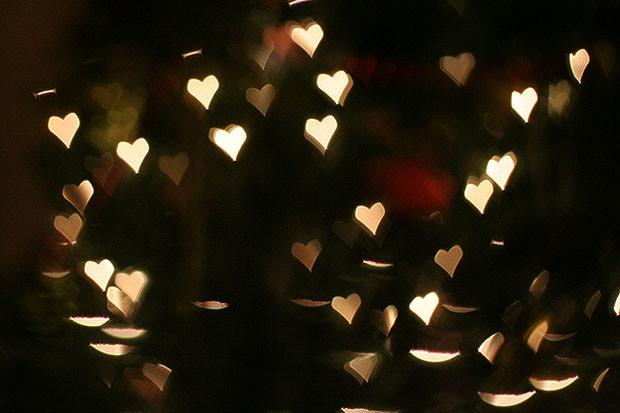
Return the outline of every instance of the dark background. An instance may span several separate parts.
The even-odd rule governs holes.
[[[315,1],[291,7],[280,1],[136,1],[18,2],[1,7],[1,114],[4,132],[1,142],[0,263],[0,408],[4,411],[337,411],[342,405],[409,411],[495,411],[480,401],[476,391],[527,391],[527,376],[578,373],[581,380],[562,392],[537,395],[517,411],[618,411],[618,357],[600,357],[592,348],[620,348],[619,322],[608,310],[620,286],[618,246],[618,172],[614,144],[618,136],[618,1],[557,2],[509,1]],[[53,216],[70,210],[60,194],[63,185],[91,178],[83,159],[114,151],[114,142],[96,138],[106,112],[92,100],[92,89],[118,82],[140,115],[126,141],[145,135],[152,147],[139,176],[125,172],[112,196],[104,196],[99,187],[86,212],[87,225],[76,248],[58,253],[71,274],[57,283],[41,277],[54,238]],[[135,355],[111,361],[89,350],[88,343],[103,338],[64,321],[70,314],[107,314],[104,301],[76,271],[79,261],[112,258],[118,270],[133,264],[148,271],[152,283],[135,323],[150,330]],[[313,59],[281,40],[264,72],[247,56],[262,40],[264,29],[312,16],[326,33]],[[513,150],[520,160],[507,190],[492,197],[486,214],[480,217],[461,196],[468,176],[481,174],[487,158]],[[348,221],[356,205],[379,201],[387,205],[390,227],[382,244],[361,234],[350,246],[331,230],[336,221]],[[424,328],[407,309],[410,300],[434,288],[444,301],[479,306],[481,311],[460,317],[442,310],[435,327]],[[329,308],[306,310],[289,303],[288,298],[328,299],[355,291],[364,303],[350,328]],[[356,82],[343,108],[331,106],[312,84],[317,73],[346,69]],[[234,164],[207,140],[209,127],[238,123],[248,130],[248,141]],[[144,361],[165,363],[173,372],[164,393],[147,398],[131,384],[134,372]],[[339,130],[324,158],[302,136],[305,119],[331,113],[339,120]],[[570,341],[548,344],[534,356],[521,340],[528,327],[542,316],[550,316],[554,332],[578,331]],[[380,352],[383,361],[371,383],[361,386],[341,368],[348,359],[343,351]],[[76,110],[83,124],[70,150],[63,149],[46,129],[48,116]],[[220,79],[220,91],[206,115],[184,92],[187,79],[213,73]],[[466,88],[458,88],[438,68],[439,57],[472,52],[477,62]],[[179,190],[157,170],[157,156],[185,150],[192,163]],[[407,355],[413,345],[460,349],[462,360],[428,368]],[[562,119],[547,115],[547,86],[564,79],[572,83],[571,103]],[[244,100],[245,89],[268,82],[275,85],[278,95],[265,120]],[[526,126],[510,109],[510,92],[530,86],[538,90],[539,102]],[[311,275],[290,256],[290,244],[318,238],[324,249]],[[435,251],[458,243],[466,253],[452,281],[431,262]],[[388,341],[369,323],[369,312],[395,303],[401,313]],[[508,338],[502,355],[493,367],[475,353],[479,342],[497,330]],[[592,57],[580,87],[570,75],[566,54],[585,47]],[[552,278],[543,298],[535,301],[526,291],[533,278],[545,268]],[[362,258],[395,261],[395,268],[385,275],[360,268]],[[191,300],[228,300],[232,307],[220,313],[194,308]],[[583,316],[583,304],[598,289],[604,296],[591,322]],[[600,393],[591,390],[592,381],[604,367],[612,368]],[[108,389],[99,378],[100,370],[112,368],[115,383]],[[34,99],[32,92],[57,86],[58,96]],[[201,47],[205,56],[183,60],[179,54]],[[424,219],[436,209],[443,213],[443,225]],[[557,354],[577,359],[573,366],[557,362]],[[505,240],[506,248],[488,247],[491,238]],[[507,317],[505,309],[517,301],[518,312]]]

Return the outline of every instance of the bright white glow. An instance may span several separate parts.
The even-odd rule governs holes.
[[[364,259],[362,262],[363,265],[370,267],[381,269],[393,267],[394,264],[389,262],[377,262],[379,261],[368,260]]]
[[[492,393],[478,392],[479,397],[485,402],[491,405],[498,407],[508,407],[517,405],[523,403],[534,395],[537,392],[533,390],[532,391],[520,394],[496,394]]]
[[[129,346],[122,344],[117,344],[95,343],[91,343],[90,346],[96,350],[104,354],[112,356],[120,356],[125,355],[131,352],[134,348],[133,346]]]
[[[455,358],[460,355],[460,352],[435,352],[424,350],[411,349],[410,352],[414,357],[423,361],[433,363],[440,363],[448,361]]]
[[[426,296],[422,297],[418,296],[414,298],[411,302],[409,308],[415,314],[427,325],[429,324],[433,314],[436,308],[439,303],[439,299],[438,295],[434,292],[429,292]]]
[[[558,380],[548,379],[542,379],[530,377],[529,380],[532,385],[537,389],[543,391],[555,391],[563,389],[567,387],[579,378],[577,375],[567,378]]]
[[[613,309],[616,314],[616,315],[620,315],[620,291],[616,298],[613,308]]]
[[[69,320],[79,325],[87,327],[99,327],[103,325],[109,321],[109,317],[96,317],[78,316],[73,317],[69,317]]]

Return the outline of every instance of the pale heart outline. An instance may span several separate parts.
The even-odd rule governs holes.
[[[314,239],[305,244],[298,242],[293,243],[290,250],[291,254],[311,272],[321,252],[321,243],[316,239]]]
[[[68,217],[61,215],[57,215],[54,219],[54,225],[55,229],[67,239],[71,244],[75,244],[83,226],[83,221],[77,213],[73,213]]]
[[[357,293],[351,293],[346,299],[340,296],[333,297],[331,304],[332,308],[337,312],[350,324],[351,324],[357,312],[361,305],[362,301],[360,297]]]
[[[441,70],[447,75],[460,87],[465,86],[470,75],[475,66],[476,61],[473,55],[469,52],[463,52],[456,56],[441,56],[439,65]]]
[[[452,278],[454,275],[454,273],[463,256],[463,251],[459,244],[453,246],[447,251],[443,249],[438,250],[435,255],[434,258],[435,263],[439,266]]]
[[[62,193],[63,197],[71,204],[82,214],[84,214],[84,211],[94,193],[94,188],[92,184],[87,180],[83,180],[78,186],[71,184],[67,184],[63,186]]]
[[[251,104],[265,117],[272,102],[275,97],[276,93],[275,89],[271,83],[266,83],[260,90],[256,88],[248,88],[246,91],[246,100]]]
[[[164,155],[159,158],[158,165],[160,170],[167,176],[178,186],[182,180],[190,161],[189,157],[186,152],[181,152],[174,156]]]

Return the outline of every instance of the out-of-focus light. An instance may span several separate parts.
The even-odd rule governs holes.
[[[468,179],[464,193],[465,198],[483,215],[488,202],[493,193],[493,184],[487,179],[485,179],[480,182],[475,177],[471,176]]]
[[[466,83],[469,76],[475,65],[475,58],[470,52],[464,52],[455,57],[456,56],[445,56],[441,57],[439,64],[441,70],[445,73],[459,86],[464,86]]]
[[[341,70],[335,73],[331,76],[327,74],[320,74],[317,76],[316,83],[319,89],[325,93],[333,102],[342,106],[353,85],[353,79],[345,71]]]
[[[124,293],[131,299],[133,303],[138,303],[140,300],[145,288],[148,283],[148,277],[143,271],[133,271],[129,274],[120,272],[115,275],[115,283],[120,289]]]
[[[570,101],[572,91],[572,87],[570,83],[566,80],[562,80],[555,84],[550,84],[548,91],[548,112],[550,115],[558,117],[562,115]]]
[[[543,391],[557,391],[563,389],[567,387],[578,379],[579,377],[577,375],[563,379],[555,380],[557,379],[544,379],[532,377],[529,378],[530,383],[537,389]]]
[[[376,367],[378,363],[379,359],[376,354],[371,354],[370,355],[366,355],[354,359],[345,364],[344,369],[350,374],[361,384],[369,382],[370,378]]]
[[[182,179],[186,170],[189,165],[189,156],[184,152],[182,152],[173,157],[166,155],[162,155],[159,159],[158,165],[161,171],[166,175],[178,186],[179,186]]]
[[[375,269],[383,269],[392,268],[395,264],[391,262],[381,262],[373,260],[366,259],[362,259],[362,264],[363,266]]]
[[[576,332],[573,332],[565,334],[549,333],[545,334],[544,339],[548,341],[558,342],[559,341],[563,341],[568,339],[576,335]]]
[[[381,202],[377,202],[369,208],[363,205],[357,206],[355,209],[354,216],[355,220],[359,223],[368,231],[374,236],[377,234],[377,231],[386,212],[385,208]]]
[[[352,324],[353,319],[362,302],[360,296],[356,293],[351,293],[346,299],[339,296],[333,297],[331,304],[332,308],[337,312],[350,324]]]
[[[162,392],[167,382],[168,378],[172,371],[171,369],[164,365],[159,363],[157,364],[147,363],[143,365],[142,371],[143,375],[149,379]]]
[[[262,45],[251,53],[252,58],[258,65],[263,71],[274,49],[274,44],[271,42],[267,42]]]
[[[73,112],[68,114],[63,118],[56,116],[50,117],[48,121],[48,128],[68,149],[80,125],[80,121],[78,115]]]
[[[84,266],[84,274],[91,280],[103,291],[105,291],[110,279],[113,274],[115,269],[110,260],[104,259],[98,263],[94,261],[87,261]]]
[[[37,92],[33,92],[33,95],[35,99],[38,99],[42,97],[43,96],[52,95],[56,95],[57,93],[57,89],[55,88],[51,88],[53,89],[42,90]]]
[[[213,300],[209,301],[193,301],[192,304],[197,307],[209,310],[221,310],[225,309],[229,307],[229,303],[218,301]]]
[[[534,88],[530,87],[521,92],[513,91],[511,97],[511,105],[513,109],[523,120],[526,124],[528,122],[532,110],[536,104],[538,100],[538,96]]]
[[[411,301],[409,307],[410,311],[417,315],[426,325],[429,325],[433,314],[436,308],[439,303],[439,299],[438,295],[434,292],[430,292],[423,297],[417,296]]]
[[[132,300],[123,292],[119,288],[112,286],[107,289],[106,293],[106,297],[108,301],[108,308],[112,311],[116,313],[120,313],[120,315],[126,318],[131,317],[134,311],[136,306]]]
[[[593,387],[596,392],[598,392],[601,385],[604,379],[608,372],[609,372],[610,368],[609,367],[605,369],[597,376],[597,377],[593,383]]]
[[[602,296],[601,290],[597,290],[590,298],[587,303],[584,309],[585,314],[588,318],[592,318],[593,313],[597,306]]]
[[[265,84],[260,90],[256,88],[248,88],[246,91],[246,100],[251,104],[264,116],[266,116],[268,110],[275,96],[275,88],[270,84]]]
[[[54,219],[54,225],[55,229],[67,239],[71,244],[75,244],[83,225],[83,221],[77,213],[73,213],[68,217],[61,215],[57,215]]]
[[[544,293],[548,284],[550,275],[548,271],[545,270],[540,273],[532,282],[529,288],[529,291],[532,296],[537,299],[540,299]]]
[[[375,410],[371,410],[364,408],[346,408],[344,407],[340,410],[344,413],[400,413],[400,411],[391,411]]]
[[[447,304],[442,304],[442,307],[446,308],[448,311],[459,314],[465,314],[477,311],[481,308],[477,307],[461,306],[459,306]]]
[[[315,300],[299,298],[300,299],[290,299],[290,301],[300,306],[313,308],[314,307],[320,307],[325,306],[330,304],[330,301],[327,301]]]
[[[517,163],[516,155],[512,152],[508,152],[501,157],[501,160],[499,156],[493,156],[488,162],[486,168],[486,174],[503,190],[504,190],[513,171]]]
[[[616,315],[620,315],[620,291],[619,291],[614,302],[613,307],[613,311],[614,311]]]
[[[211,128],[209,134],[211,141],[217,145],[221,149],[234,161],[236,161],[238,154],[246,140],[247,135],[242,126],[231,124],[224,129],[216,128]]]
[[[534,395],[537,392],[533,390],[528,392],[519,394],[498,394],[482,392],[478,392],[479,397],[486,403],[498,407],[508,407],[515,406],[522,403],[526,401]]]
[[[459,356],[461,352],[435,352],[427,350],[415,349],[411,349],[410,352],[411,355],[420,360],[431,363],[441,363],[449,361]]]
[[[119,142],[116,149],[117,155],[136,173],[138,173],[144,159],[149,151],[149,145],[145,138],[139,138],[131,144],[127,142]]]
[[[69,320],[79,325],[87,327],[100,327],[106,323],[111,319],[108,317],[98,317],[78,316],[69,317]]]
[[[198,49],[194,50],[183,53],[182,54],[181,56],[185,59],[187,59],[194,56],[199,56],[203,54],[203,53],[202,49]]]
[[[532,328],[527,336],[527,340],[526,341],[528,346],[532,351],[537,352],[543,339],[547,332],[549,326],[547,320],[543,320],[537,324]]]
[[[459,263],[463,256],[463,252],[462,248],[458,245],[454,245],[447,251],[442,249],[438,250],[434,257],[434,262],[438,265],[452,278],[456,269]]]
[[[212,99],[219,87],[219,83],[217,78],[213,75],[209,75],[202,80],[191,78],[187,83],[186,90],[187,88],[188,93],[192,96],[202,104],[206,110],[208,110]]]
[[[147,330],[145,329],[130,327],[117,327],[112,326],[108,327],[105,327],[101,329],[103,332],[112,337],[120,339],[134,339],[139,338],[143,336],[147,333]]]
[[[478,352],[483,356],[492,364],[499,350],[504,342],[504,335],[500,332],[496,332],[483,341],[478,348]]]
[[[321,245],[319,241],[314,239],[305,244],[298,242],[293,243],[291,247],[291,254],[307,268],[311,272],[316,261],[321,251]]]
[[[579,49],[575,54],[571,53],[569,55],[569,64],[573,75],[577,81],[581,84],[582,77],[590,61],[589,53],[584,49]]]
[[[305,138],[313,144],[323,155],[325,152],[337,128],[337,121],[332,115],[328,115],[320,121],[312,118],[308,119],[305,124],[304,134]]]
[[[376,327],[387,337],[388,336],[398,317],[398,309],[393,305],[388,305],[383,311],[377,310],[373,310],[371,314],[371,320]]]
[[[83,214],[86,207],[94,192],[94,189],[92,185],[88,180],[84,180],[77,186],[73,184],[68,184],[63,186],[62,194],[64,198],[76,208],[79,212]]]
[[[128,354],[134,350],[135,347],[122,344],[95,343],[91,343],[90,346],[96,350],[104,354],[112,356],[120,356]]]
[[[323,37],[323,31],[320,25],[315,22],[309,22],[304,29],[303,27],[295,24],[289,28],[289,34],[292,40],[306,52],[311,58]]]
[[[70,271],[65,271],[45,271],[41,272],[41,274],[47,277],[54,279],[58,279],[70,274]]]

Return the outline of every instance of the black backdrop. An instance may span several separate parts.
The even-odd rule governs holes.
[[[218,1],[174,2],[142,0],[71,3],[45,12],[71,16],[56,47],[64,64],[59,68],[33,64],[13,68],[28,79],[14,86],[20,97],[6,104],[30,106],[31,121],[7,115],[8,126],[25,121],[39,138],[25,156],[44,206],[31,212],[40,224],[31,243],[9,253],[24,258],[3,270],[0,407],[5,411],[335,411],[344,406],[411,411],[495,411],[479,400],[476,391],[525,391],[530,374],[580,374],[580,381],[563,392],[537,395],[518,409],[525,411],[617,411],[618,357],[600,357],[592,348],[618,348],[618,324],[608,308],[620,283],[618,252],[616,160],[618,71],[614,63],[618,33],[618,2],[437,1],[313,1],[290,7],[283,1]],[[92,100],[93,87],[119,83],[140,115],[129,138],[147,137],[154,155],[187,151],[192,163],[179,190],[157,171],[157,156],[148,155],[140,175],[125,173],[111,197],[97,191],[86,212],[87,229],[62,263],[74,271],[61,283],[39,275],[50,247],[51,216],[69,210],[60,193],[63,184],[91,178],[83,159],[115,148],[89,132],[100,127],[106,114]],[[134,356],[111,361],[87,348],[95,333],[65,322],[73,314],[106,314],[105,299],[75,270],[82,260],[107,257],[119,268],[135,265],[146,270],[152,282],[134,323],[150,330]],[[299,51],[275,52],[264,72],[248,56],[261,41],[264,29],[308,17],[320,23],[326,35],[312,60]],[[461,196],[468,175],[479,175],[482,161],[512,149],[520,160],[507,190],[495,195],[482,217]],[[348,221],[356,205],[379,201],[386,203],[390,226],[382,243],[362,235],[350,246],[332,229],[336,221]],[[423,327],[408,310],[409,301],[433,288],[449,301],[481,307],[469,316],[442,312],[436,327]],[[356,82],[343,108],[330,105],[313,85],[315,73],[346,69]],[[556,321],[556,332],[578,331],[570,341],[550,344],[539,354],[530,353],[521,338],[532,322],[544,315]],[[143,361],[158,361],[173,369],[165,391],[153,399],[140,394],[130,380]],[[364,304],[350,327],[328,307],[312,311],[292,304],[288,298],[327,299],[360,293]],[[207,140],[209,127],[240,123],[248,130],[248,141],[234,164]],[[338,134],[324,157],[302,137],[305,119],[330,113],[339,119]],[[78,110],[84,125],[70,150],[63,150],[45,128],[48,115]],[[383,362],[369,384],[361,386],[343,370],[344,351],[381,353]],[[188,78],[215,73],[220,81],[220,94],[206,114],[183,91]],[[439,57],[471,51],[477,62],[466,88],[458,88],[438,68]],[[414,345],[450,346],[456,341],[463,356],[459,361],[431,367],[414,361],[407,351]],[[558,119],[547,114],[547,86],[565,78],[574,90],[566,115]],[[455,279],[449,279],[431,263],[435,251],[459,243],[466,252]],[[510,110],[510,91],[535,86],[540,98],[527,125]],[[271,81],[278,93],[266,119],[244,101],[245,88],[258,86]],[[324,249],[311,275],[290,255],[290,245],[318,238]],[[496,330],[508,337],[504,356],[494,366],[475,353],[478,343]],[[387,342],[369,321],[370,310],[397,305],[400,316]],[[567,66],[567,54],[583,47],[593,57],[581,85],[574,82]],[[527,294],[529,283],[544,269],[551,273],[550,285],[540,301]],[[360,267],[361,258],[394,261],[394,269],[379,274]],[[41,5],[13,9],[26,30],[49,30],[46,15],[35,28],[23,21]],[[231,302],[227,311],[209,312],[192,306],[191,301],[209,299]],[[583,316],[583,304],[598,289],[604,297],[591,321]],[[604,367],[612,368],[601,392],[593,392],[591,382]],[[57,84],[58,96],[33,100],[28,93]],[[430,179],[441,179],[441,200],[432,199],[424,185]],[[6,196],[33,202],[9,181]],[[5,147],[2,162],[10,179],[12,145]],[[101,368],[115,371],[111,389],[99,377]],[[517,301],[516,321],[507,323],[506,308]],[[183,60],[181,53],[202,47],[204,55]],[[443,212],[443,224],[424,219],[435,210]],[[556,354],[576,359],[572,366],[557,362]],[[19,148],[19,132],[3,137]],[[489,247],[491,238],[504,240],[505,248]],[[11,211],[2,216],[11,229]],[[27,46],[13,53],[29,53]]]

